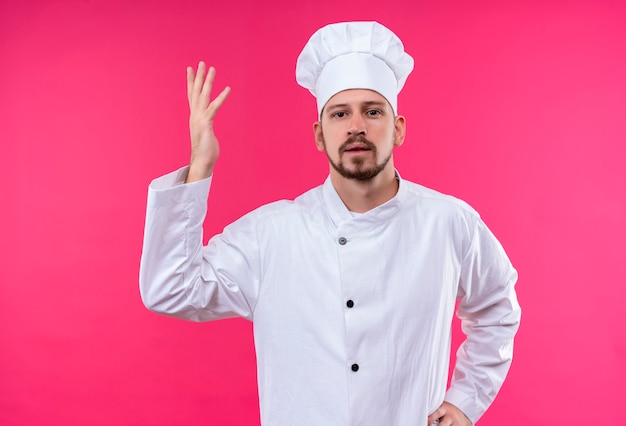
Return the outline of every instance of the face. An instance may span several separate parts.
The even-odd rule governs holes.
[[[350,89],[338,93],[329,99],[322,112],[319,122],[313,123],[317,148],[326,153],[333,172],[337,173],[344,178],[362,181],[369,181],[385,170],[393,170],[392,154],[395,147],[401,145],[404,140],[405,130],[405,121],[403,116],[395,116],[390,105],[384,97],[378,93],[368,89]]]

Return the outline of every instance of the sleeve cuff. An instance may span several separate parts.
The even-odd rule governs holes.
[[[475,402],[473,397],[464,393],[458,389],[450,388],[447,392],[444,400],[449,403],[453,405],[462,411],[468,418],[474,425],[483,413],[480,409]]]
[[[185,182],[189,169],[188,165],[177,170],[155,179],[149,184],[149,200],[156,204],[169,203],[176,203],[198,199],[207,199],[211,185],[213,176],[202,180],[186,184]]]

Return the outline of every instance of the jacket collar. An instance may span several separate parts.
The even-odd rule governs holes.
[[[406,193],[407,188],[397,170],[394,172],[399,183],[398,191],[394,197],[381,205],[365,213],[356,215],[349,211],[339,196],[333,185],[329,175],[326,179],[323,186],[323,193],[324,203],[328,214],[335,227],[341,227],[349,223],[369,225],[380,223],[388,219],[399,210]]]

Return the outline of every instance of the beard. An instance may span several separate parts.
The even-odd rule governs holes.
[[[353,157],[349,160],[352,167],[347,167],[342,160],[342,155],[350,144],[357,142],[364,144],[376,160],[378,156],[376,145],[361,135],[354,135],[347,139],[338,149],[339,157],[338,161],[334,162],[328,153],[327,148],[325,151],[330,164],[342,177],[363,182],[371,180],[384,170],[391,158],[392,152],[379,163],[368,164],[367,160],[360,156]],[[324,140],[324,148],[326,144]]]

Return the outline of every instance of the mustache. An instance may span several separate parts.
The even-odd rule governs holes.
[[[352,144],[357,142],[365,145],[367,149],[374,151],[376,150],[376,146],[370,141],[361,134],[357,134],[349,137],[339,148],[339,153],[341,154]]]

